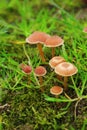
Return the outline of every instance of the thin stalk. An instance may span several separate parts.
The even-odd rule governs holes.
[[[28,74],[28,85],[31,83],[30,74]]]
[[[38,43],[37,45],[38,51],[39,49],[40,56],[42,60],[42,62],[46,62],[44,55],[44,52],[42,50],[42,44]]]
[[[43,80],[42,76],[39,76],[39,82],[42,87],[43,81]]]
[[[75,90],[78,97],[80,97],[80,95],[77,87],[76,86],[72,76],[71,75],[71,79],[73,83],[74,87]]]
[[[83,83],[82,88],[80,94],[81,92],[81,96],[83,94],[85,87],[85,85],[87,80],[86,76],[87,78],[87,75],[86,75],[84,80]]]
[[[65,97],[70,100],[71,100],[71,97],[64,92]]]
[[[40,85],[36,76],[34,72],[34,71],[30,58],[27,53],[26,48],[25,50],[25,45],[23,43],[23,49],[26,56],[28,60],[28,64],[32,67],[32,72],[35,79],[38,86],[40,86]]]
[[[58,100],[59,96],[60,95],[55,95],[55,99],[56,97]],[[57,107],[59,104],[57,101],[56,103]]]
[[[64,89],[67,90],[68,89],[67,86],[68,81],[68,77],[64,77]]]
[[[54,57],[55,53],[55,49],[56,48],[52,47],[52,57]]]
[[[0,103],[2,99],[2,87],[0,85]]]
[[[44,92],[43,85],[42,87],[43,83],[43,78],[44,77],[40,76],[39,77],[40,89],[43,93]]]
[[[77,112],[77,108],[78,104],[82,99],[80,99],[76,102],[75,106],[74,115],[76,121]]]

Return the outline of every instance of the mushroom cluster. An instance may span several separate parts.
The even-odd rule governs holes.
[[[65,61],[67,60],[63,58],[65,57],[63,57],[59,55],[60,56],[55,56],[55,48],[60,46],[64,44],[64,40],[59,36],[56,35],[52,36],[43,32],[37,31],[36,31],[31,34],[31,35],[26,38],[26,42],[30,44],[31,45],[36,44],[41,58],[42,62],[46,62],[46,60],[43,49],[43,45],[45,47],[52,48],[52,59],[49,60],[49,65],[54,71],[58,76],[58,79],[61,80],[61,76],[63,78],[64,76],[63,87],[62,87],[61,87],[58,85],[53,86],[50,90],[51,94],[53,94],[57,96],[63,92],[63,89],[64,87],[64,90],[67,90],[67,87],[68,77],[73,75],[77,73],[78,71],[78,70],[75,65],[72,64],[72,63]],[[36,77],[37,77],[39,82],[41,86],[41,90],[43,93],[43,87],[42,89],[43,83],[43,76],[45,76],[47,72],[47,71],[44,66],[38,66],[34,69],[34,73]],[[26,65],[23,65],[22,63],[21,68],[23,72],[28,74],[31,73],[32,69],[30,66]]]
[[[45,67],[41,66],[37,66],[34,70],[34,74],[39,78],[39,82],[42,87],[43,82],[43,78],[42,77],[46,75],[47,71]],[[20,63],[20,68],[21,68],[23,73],[28,75],[29,81],[30,79],[30,77],[29,77],[32,71],[32,67],[28,65],[22,63],[21,65]],[[41,91],[43,91],[43,88],[41,88]]]
[[[32,45],[35,44],[37,44],[38,49],[40,54],[40,56],[42,60],[42,62],[45,62],[46,61],[42,47],[43,44],[46,48],[47,47],[52,48],[52,58],[54,56],[55,52],[55,48],[59,46],[63,45],[64,41],[61,37],[54,35],[56,36],[50,36],[50,35],[43,32],[36,31],[34,32],[29,36],[26,38],[26,42]]]

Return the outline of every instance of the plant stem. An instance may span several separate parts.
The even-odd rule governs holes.
[[[2,99],[2,87],[0,85],[0,103]]]
[[[68,77],[64,77],[64,90],[67,90],[67,87]]]
[[[42,50],[42,46],[39,42],[37,45],[38,51],[39,49],[40,56],[42,60],[42,62],[45,62],[46,61],[44,55],[43,51]]]
[[[42,76],[39,76],[39,82],[42,87],[43,80]]]
[[[54,57],[55,53],[55,49],[56,48],[52,47],[52,57]]]
[[[83,99],[79,99],[79,101],[78,99],[75,105],[74,115],[75,121],[76,119],[77,113],[77,109],[78,103]]]
[[[78,89],[74,81],[72,76],[71,75],[71,79],[73,83],[75,91],[78,97],[80,97],[80,94]]]
[[[43,92],[44,90],[42,84],[43,84],[43,80],[42,76],[39,76],[40,90]]]
[[[28,85],[31,83],[30,74],[28,76]]]

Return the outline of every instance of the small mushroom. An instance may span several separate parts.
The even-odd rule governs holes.
[[[66,61],[65,60],[62,56],[55,56],[49,61],[49,66],[50,64],[51,68],[55,69],[55,67],[59,64]]]
[[[46,75],[47,71],[46,71],[45,67],[41,66],[39,66],[35,68],[34,72],[36,76],[38,76],[41,87],[43,83],[43,78],[42,77]],[[42,87],[41,88],[42,93],[44,91]]]
[[[28,81],[29,85],[31,81],[30,79],[30,75],[32,71],[32,67],[28,65],[24,64],[20,64],[20,68],[21,68],[23,73],[28,75]]]
[[[47,47],[48,47],[52,48],[52,57],[54,57],[55,53],[55,47],[57,47],[63,44],[64,42],[64,41],[61,37],[57,36],[52,36],[50,37],[46,40],[44,45]]]
[[[64,77],[64,89],[67,90],[67,85],[68,77],[73,75],[77,73],[78,69],[72,64],[68,62],[64,62],[62,63],[61,63],[55,67],[55,73],[59,75]]]
[[[47,39],[48,38],[51,36],[43,32],[35,31],[35,32],[30,35],[30,36],[26,38],[26,42],[32,45],[34,44],[38,44],[37,45],[41,58],[44,63],[45,61],[45,59],[44,54],[42,48],[42,44],[44,44],[44,43]]]
[[[23,64],[21,64],[20,67],[25,74],[30,74],[32,70],[31,66]]]
[[[54,86],[50,89],[50,93],[54,95],[55,95],[55,96],[57,99],[59,95],[63,92],[63,88],[59,86]]]
[[[65,60],[62,56],[55,56],[49,61],[49,66],[50,64],[51,68],[55,69],[55,67],[59,64],[66,61]],[[62,77],[59,75],[57,75],[57,78],[61,81],[62,81]]]

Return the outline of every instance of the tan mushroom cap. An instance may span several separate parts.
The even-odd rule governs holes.
[[[57,47],[63,44],[64,42],[64,41],[61,37],[57,36],[52,36],[50,37],[46,40],[44,45],[47,47]]]
[[[44,76],[47,72],[45,68],[46,67],[40,66],[39,66],[35,68],[34,72],[36,76]]]
[[[65,62],[65,59],[61,56],[56,56],[52,58],[49,62],[49,65],[52,66],[50,67],[54,69],[57,65],[63,62]]]
[[[59,86],[54,86],[50,89],[50,93],[57,96],[58,95],[59,95],[63,92],[63,88]]]
[[[72,64],[68,62],[63,62],[61,63],[55,67],[55,73],[59,74],[57,75],[66,76],[71,76],[77,73],[78,69]]]
[[[43,32],[35,31],[35,32],[30,35],[30,36],[26,38],[26,42],[30,44],[44,43],[47,39],[48,38],[51,36]]]

